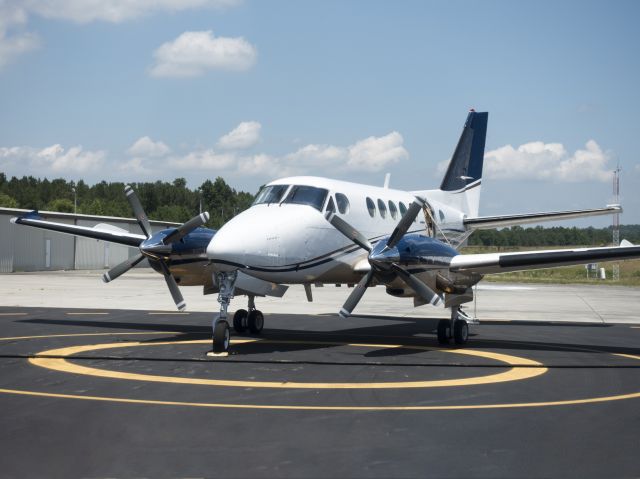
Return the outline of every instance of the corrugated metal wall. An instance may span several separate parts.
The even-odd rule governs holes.
[[[29,227],[12,224],[9,220],[23,211],[4,209],[0,211],[0,272],[53,270],[68,269],[97,269],[110,268],[137,254],[137,248],[130,248],[126,246]],[[93,217],[89,219],[72,215],[52,214],[50,218],[46,213],[42,212],[44,219],[61,223],[92,227],[100,223],[107,223],[137,234],[143,234],[135,219],[105,217]],[[160,224],[153,222],[153,231],[172,226],[170,223]],[[148,263],[145,259],[137,267],[148,267]]]

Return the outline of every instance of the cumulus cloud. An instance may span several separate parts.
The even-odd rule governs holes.
[[[27,164],[30,170],[48,173],[83,173],[99,169],[102,165],[107,153],[103,151],[85,151],[81,145],[76,146],[66,149],[59,144],[57,144],[41,149],[29,147],[0,147],[0,166],[7,169],[21,165]]]
[[[191,170],[219,170],[226,169],[232,166],[236,163],[236,156],[233,154],[220,154],[211,149],[197,151],[191,152],[183,156],[176,156],[168,159],[168,165],[173,168]]]
[[[159,157],[164,156],[170,152],[170,149],[167,145],[160,141],[154,142],[149,136],[145,136],[138,139],[127,151],[128,154],[134,157]]]
[[[403,136],[399,133],[395,131],[383,137],[370,137],[360,141],[349,147],[349,157],[347,163],[348,168],[354,170],[376,172],[381,170],[389,165],[404,159],[408,158],[408,152],[403,146]]]
[[[214,37],[211,30],[205,31],[185,32],[172,41],[162,44],[153,54],[155,62],[150,71],[151,75],[158,77],[192,77],[199,76],[210,70],[219,70],[242,71],[251,68],[256,61],[257,53],[255,47],[241,37],[232,38],[226,37]]]
[[[255,121],[249,121],[245,122],[241,122],[235,129],[223,136],[218,141],[218,147],[225,149],[247,149],[257,144],[260,138],[261,124]]]
[[[498,179],[512,179],[510,178],[548,180],[564,182],[595,181],[610,181],[612,172],[607,164],[611,157],[593,140],[589,140],[586,144],[584,149],[580,149],[570,155],[561,143],[546,143],[539,141],[522,144],[517,148],[507,145],[485,153],[485,171],[487,177]]]
[[[35,33],[22,31],[25,25],[28,17],[26,10],[22,7],[14,3],[0,0],[0,69],[22,54],[35,49],[41,44],[39,38]]]
[[[69,20],[79,23],[86,23],[94,21],[104,21],[118,23],[156,12],[173,12],[197,8],[220,8],[233,6],[242,3],[238,0],[26,0],[22,3],[26,9],[43,17]]]

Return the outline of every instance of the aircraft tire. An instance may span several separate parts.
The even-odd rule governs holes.
[[[469,331],[467,321],[460,319],[459,318],[455,323],[454,330],[454,340],[456,344],[461,345],[467,343]]]
[[[438,323],[437,328],[437,338],[439,344],[444,345],[449,343],[449,338],[450,320],[445,319],[441,319]]]
[[[244,333],[247,328],[247,323],[248,313],[246,309],[240,309],[235,312],[233,319],[233,324],[234,330],[238,333]]]
[[[250,332],[254,334],[258,334],[262,331],[264,324],[264,317],[261,311],[257,310],[253,310],[248,313],[248,325]]]
[[[228,322],[224,320],[219,320],[215,326],[213,336],[213,347],[214,353],[220,353],[227,352],[229,348],[230,342],[230,330]]]

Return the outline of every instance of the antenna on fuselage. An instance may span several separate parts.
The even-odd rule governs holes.
[[[385,177],[383,188],[387,189],[389,188],[390,178],[391,174],[386,172]]]

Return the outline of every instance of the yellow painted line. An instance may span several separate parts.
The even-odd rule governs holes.
[[[96,396],[88,396],[7,389],[0,389],[1,393],[54,398],[75,399],[135,404],[174,406],[183,406],[211,408],[250,409],[275,410],[302,410],[325,411],[423,411],[456,410],[499,409],[545,407],[590,404],[630,399],[640,398],[640,392],[620,395],[581,399],[539,402],[459,405],[402,406],[324,406],[243,404],[187,402],[121,398]]]
[[[72,346],[44,351],[29,359],[30,364],[57,371],[106,378],[165,383],[233,387],[305,389],[382,389],[452,387],[488,384],[527,379],[544,374],[548,369],[537,361],[504,354],[466,349],[452,350],[418,346],[355,343],[351,344],[327,342],[299,341],[261,341],[262,343],[330,345],[371,348],[402,348],[422,350],[434,350],[495,360],[514,366],[507,371],[495,374],[466,378],[418,381],[396,382],[306,382],[229,380],[164,376],[105,370],[72,363],[61,357],[71,357],[76,354],[107,349],[185,344],[210,344],[210,340],[177,341],[148,343],[134,342]],[[232,341],[236,344],[240,342],[245,343],[259,341],[254,339]]]
[[[111,313],[107,312],[68,312],[65,314],[70,315],[108,315]]]
[[[17,340],[34,339],[51,338],[72,337],[95,336],[108,336],[131,335],[144,335],[167,334],[182,334],[179,332],[110,332],[108,333],[88,333],[70,334],[48,335],[25,336],[17,337],[1,337],[0,341]]]
[[[628,354],[617,353],[613,353],[613,355],[622,357],[629,358],[633,359],[640,360],[640,356]]]
[[[28,314],[29,313],[23,312],[2,312],[1,311],[0,316],[24,316]]]

